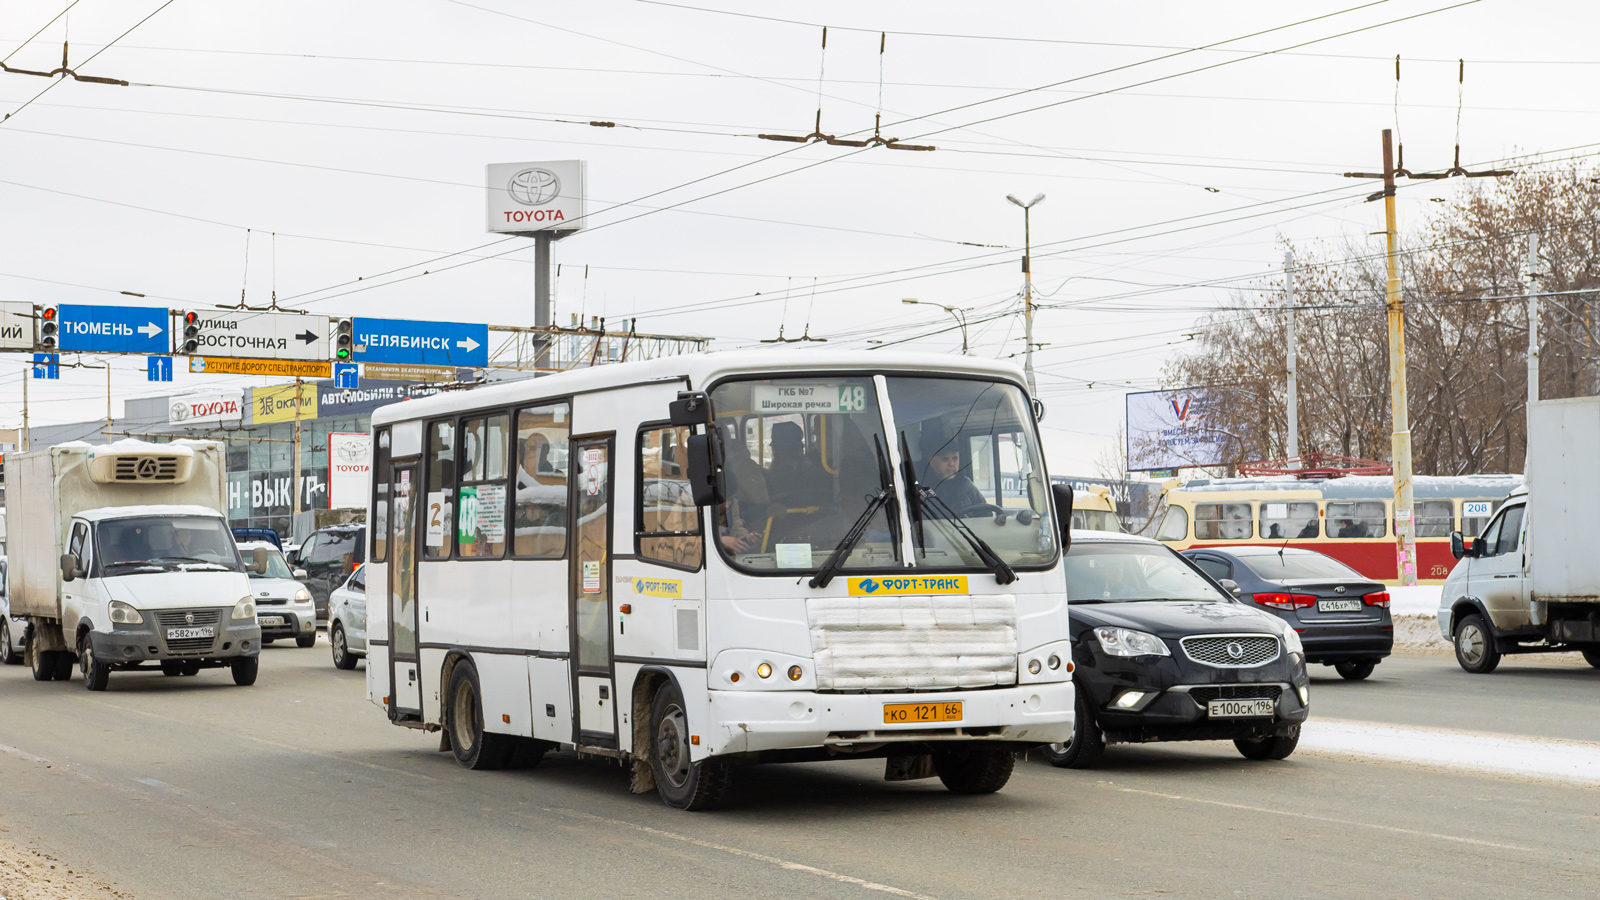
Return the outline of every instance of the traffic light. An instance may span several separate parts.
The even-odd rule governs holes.
[[[54,351],[59,345],[59,332],[58,311],[56,307],[51,306],[43,308],[40,314],[40,347],[46,351]]]
[[[351,319],[336,319],[334,325],[335,347],[335,358],[342,361],[351,359],[353,347],[353,324]]]
[[[201,314],[195,311],[185,311],[183,319],[183,325],[181,349],[182,353],[191,355],[196,353],[200,346],[201,328]]]

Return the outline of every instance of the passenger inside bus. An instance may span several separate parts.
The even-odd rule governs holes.
[[[826,476],[812,455],[805,453],[803,428],[795,422],[778,422],[771,427],[771,441],[772,461],[766,472],[766,486],[771,502],[787,509],[819,507],[832,501],[831,492],[825,482]]]
[[[1366,526],[1351,519],[1340,519],[1337,535],[1340,538],[1364,538],[1368,536]]]

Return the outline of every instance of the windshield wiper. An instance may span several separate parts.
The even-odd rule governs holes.
[[[983,564],[994,573],[997,583],[1003,585],[1013,583],[1017,577],[1014,571],[993,549],[990,545],[968,527],[962,519],[930,488],[921,485],[915,477],[915,467],[911,460],[905,433],[901,431],[899,437],[903,465],[908,485],[907,491],[910,508],[919,538],[923,536],[921,524],[924,509],[930,509],[940,517],[950,521],[953,527],[969,544],[978,555]]]
[[[154,558],[148,562],[153,563],[189,564],[216,566],[229,571],[235,571],[234,567],[229,564],[213,560],[207,560],[199,558],[182,556],[164,556]]]
[[[109,570],[127,567],[136,568],[140,568],[153,571],[164,571],[171,566],[148,561],[118,561],[114,562],[104,562],[103,565],[105,569]]]
[[[923,507],[932,509],[938,516],[951,522],[953,528],[969,543],[985,566],[992,570],[998,584],[1004,585],[1014,582],[1017,576],[1012,568],[1002,559],[990,545],[974,532],[966,524],[931,488],[915,485]]]
[[[812,588],[826,587],[842,568],[850,552],[859,541],[875,514],[893,501],[893,487],[888,465],[878,438],[874,435],[874,444],[879,464],[880,490],[869,497],[867,506],[808,584]],[[894,546],[899,546],[897,511],[892,511],[888,518],[891,541]]]

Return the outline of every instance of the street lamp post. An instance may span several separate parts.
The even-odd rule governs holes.
[[[1008,194],[1006,199],[1024,210],[1025,253],[1022,266],[1025,277],[1025,363],[1024,367],[1030,396],[1037,396],[1037,391],[1032,358],[1034,346],[1032,327],[1033,323],[1033,302],[1032,297],[1030,212],[1032,207],[1043,201],[1046,196],[1041,192],[1031,200],[1025,203],[1013,195]]]
[[[966,309],[952,307],[912,298],[903,298],[902,303],[908,305],[926,305],[935,306],[949,313],[956,318],[961,332],[963,342],[962,355],[970,355],[970,350],[968,342],[967,326],[964,315]]]

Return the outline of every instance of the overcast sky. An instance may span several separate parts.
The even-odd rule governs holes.
[[[1381,169],[1380,130],[1398,124],[1410,169],[1447,168],[1457,133],[1457,57],[1467,58],[1459,130],[1466,165],[1533,153],[1562,157],[1595,153],[1595,5],[1572,2],[1191,3],[783,3],[677,6],[620,0],[561,3],[496,0],[175,1],[81,69],[134,83],[131,87],[61,82],[0,125],[0,299],[50,303],[141,302],[181,309],[272,298],[322,314],[532,324],[532,242],[519,240],[440,260],[497,239],[484,232],[483,167],[492,162],[587,159],[592,229],[556,244],[558,324],[575,314],[638,319],[639,331],[709,335],[720,348],[804,333],[865,352],[878,340],[943,353],[959,352],[962,338],[947,314],[904,297],[969,309],[974,354],[1021,359],[1022,214],[1004,196],[1048,195],[1034,211],[1037,364],[1052,471],[1086,476],[1116,439],[1124,390],[1153,388],[1204,310],[1281,269],[1285,243],[1381,249],[1382,210],[1345,171]],[[72,0],[13,0],[0,7],[0,52],[14,68],[54,69],[66,37],[74,67],[161,6],[162,0],[82,0],[24,47],[23,42]],[[34,423],[78,421],[105,414],[105,373],[80,369],[30,385]],[[931,153],[776,143],[753,135],[812,131],[820,97],[823,132],[866,137],[881,110],[884,136],[938,147]],[[113,400],[255,380],[181,374],[173,386],[145,382],[143,357],[114,359]],[[1415,228],[1454,184],[1438,183],[1403,194],[1401,228]],[[13,112],[51,84],[43,78],[0,73],[0,107]],[[20,424],[22,354],[0,376],[0,422]],[[1404,57],[1397,111],[1393,57]]]

